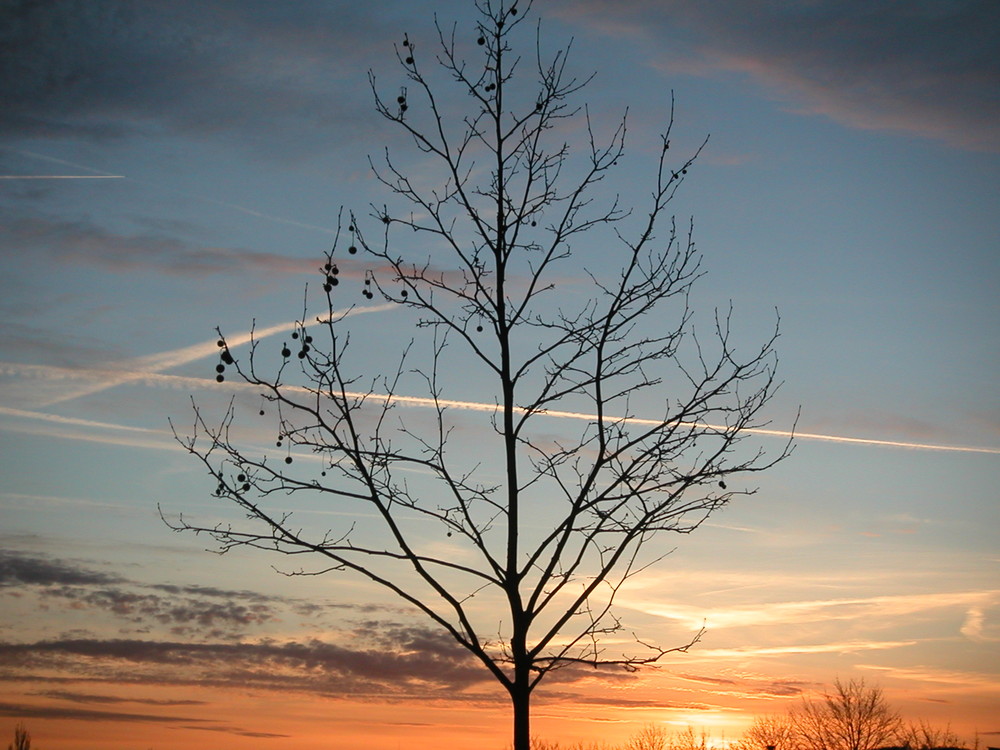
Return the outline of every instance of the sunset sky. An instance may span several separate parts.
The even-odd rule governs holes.
[[[479,60],[472,0],[409,1],[125,0],[0,3],[0,744],[24,721],[42,750],[169,748],[504,748],[509,741],[507,700],[499,685],[413,610],[348,574],[288,578],[273,569],[286,561],[243,549],[217,557],[208,539],[170,532],[157,511],[212,522],[240,521],[238,509],[212,500],[212,478],[173,440],[168,419],[185,435],[192,421],[191,396],[211,410],[226,402],[234,386],[215,383],[216,325],[235,343],[255,322],[269,346],[286,338],[335,233],[341,206],[365,215],[388,200],[367,163],[389,147],[396,162],[422,175],[412,144],[374,112],[367,71],[390,98],[404,81],[392,51],[406,33],[431,67],[435,12],[472,63]],[[706,274],[691,297],[700,322],[732,304],[739,345],[760,343],[780,312],[780,391],[767,409],[775,434],[755,434],[753,444],[778,453],[801,408],[794,454],[772,470],[744,480],[758,492],[717,513],[696,533],[658,540],[667,557],[620,592],[619,615],[642,640],[681,645],[705,624],[702,643],[637,674],[569,670],[535,693],[534,732],[548,740],[620,742],[647,723],[706,731],[718,742],[736,738],[755,714],[781,713],[842,678],[878,684],[901,713],[1000,746],[1000,75],[1000,5],[994,2],[818,0],[803,2],[664,0],[535,0],[547,50],[573,42],[569,65],[580,79],[597,74],[580,96],[604,135],[628,106],[628,156],[601,188],[629,200],[644,198],[673,93],[677,103],[672,149],[680,160],[711,136],[671,207],[682,225],[692,216]],[[416,333],[396,306],[365,300],[356,289],[344,290],[359,361],[399,351]],[[298,507],[304,523],[336,528],[348,514],[336,508]],[[256,421],[250,447],[272,451],[274,426]],[[492,405],[495,390],[464,382],[461,399]],[[602,273],[601,247],[579,247],[595,276]],[[344,262],[345,276],[357,279],[368,268],[362,256]],[[552,417],[553,434],[580,428],[579,420]]]

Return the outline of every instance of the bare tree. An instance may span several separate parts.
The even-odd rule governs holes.
[[[871,750],[889,744],[897,735],[901,727],[900,717],[886,701],[880,688],[866,685],[863,679],[852,680],[848,682],[836,681],[833,692],[825,693],[819,698],[804,702],[799,710],[792,712],[792,718],[798,743],[804,750]]]
[[[738,745],[739,750],[791,750],[794,744],[795,734],[793,725],[789,717],[785,715],[760,715],[755,717],[753,722],[743,735]]]
[[[624,627],[611,608],[621,585],[668,552],[654,541],[661,533],[690,534],[714,511],[753,488],[730,488],[730,476],[765,470],[789,453],[787,445],[772,457],[742,443],[775,392],[775,330],[747,352],[738,351],[730,332],[731,311],[715,314],[707,336],[696,333],[687,294],[702,271],[690,232],[679,232],[666,209],[701,149],[669,165],[673,107],[650,168],[648,204],[633,212],[596,190],[623,156],[627,125],[623,117],[602,146],[587,109],[570,103],[586,82],[567,73],[568,47],[547,57],[536,31],[532,64],[513,52],[531,2],[480,0],[478,27],[466,38],[438,25],[438,63],[464,97],[465,115],[456,115],[409,36],[395,50],[407,84],[387,97],[370,77],[378,114],[410,136],[422,161],[419,173],[406,174],[388,150],[374,168],[394,206],[373,206],[368,217],[347,213],[321,271],[323,295],[309,296],[290,347],[270,358],[259,338],[241,356],[220,333],[220,381],[227,367],[278,409],[278,458],[239,445],[233,430],[237,402],[216,421],[196,406],[193,435],[178,438],[208,469],[217,484],[216,496],[236,504],[250,521],[242,526],[204,526],[179,518],[173,528],[211,534],[223,552],[242,545],[317,559],[316,568],[288,572],[348,571],[393,592],[450,634],[504,686],[513,704],[514,750],[528,750],[531,693],[552,670],[580,664],[635,669],[695,643],[670,647],[637,641],[609,654],[606,638]],[[363,275],[362,296],[393,304],[414,329],[414,338],[387,375],[372,373],[360,359],[339,266]],[[280,501],[305,492],[357,517],[343,529],[302,528]],[[615,269],[590,273],[574,257],[585,235]],[[578,153],[561,139],[575,128],[583,143]],[[568,435],[553,417],[578,426]],[[308,452],[319,461],[297,461]]]
[[[962,740],[951,730],[950,725],[943,728],[933,726],[924,720],[901,723],[895,738],[895,745],[913,750],[932,750],[936,748],[955,748],[963,746]]]
[[[670,746],[670,737],[668,733],[662,725],[650,723],[643,726],[634,734],[629,739],[624,750],[668,750]]]

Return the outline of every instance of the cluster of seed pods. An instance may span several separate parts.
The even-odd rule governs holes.
[[[216,381],[220,383],[224,382],[226,366],[234,364],[234,360],[224,340],[220,338],[217,342],[217,346],[220,348],[220,362],[216,366]]]

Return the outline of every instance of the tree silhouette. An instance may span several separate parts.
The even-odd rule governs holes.
[[[832,692],[824,694],[819,698],[804,702],[799,710],[792,713],[791,718],[795,731],[798,746],[804,750],[873,750],[891,743],[897,736],[902,728],[900,717],[887,702],[880,688],[866,685],[863,679],[853,679],[845,683],[838,679]]]
[[[795,730],[790,718],[785,715],[757,715],[744,733],[737,746],[738,750],[791,750],[795,745],[796,739]]]
[[[687,294],[702,271],[693,240],[665,211],[701,150],[669,166],[673,105],[650,170],[649,203],[632,211],[596,190],[622,158],[627,128],[624,116],[602,146],[587,109],[571,102],[587,82],[567,73],[569,46],[547,57],[536,35],[532,81],[514,45],[531,3],[480,0],[478,28],[465,39],[438,24],[437,61],[464,97],[466,114],[457,116],[408,36],[395,49],[407,85],[385,97],[370,73],[377,112],[411,137],[422,165],[409,175],[388,152],[372,166],[394,206],[372,207],[368,217],[347,213],[320,272],[323,294],[310,294],[296,329],[277,357],[254,338],[240,357],[220,331],[219,381],[230,371],[277,409],[278,458],[244,448],[235,431],[236,402],[215,422],[196,405],[192,435],[177,438],[214,476],[217,497],[240,506],[248,524],[204,526],[179,518],[172,528],[212,534],[222,552],[243,546],[313,557],[319,564],[300,573],[348,571],[391,591],[443,628],[502,684],[512,699],[514,750],[528,750],[531,692],[554,670],[575,665],[614,666],[632,670],[692,645],[701,635],[673,648],[637,640],[611,653],[606,644],[624,627],[613,611],[615,596],[625,582],[668,553],[652,541],[665,532],[688,534],[732,498],[755,490],[729,487],[730,476],[764,470],[788,454],[788,445],[772,457],[741,443],[775,393],[775,329],[747,353],[738,352],[730,333],[731,311],[715,314],[708,337],[695,331]],[[376,342],[351,339],[353,308],[341,278],[363,274],[362,296],[396,306],[396,327],[412,325],[413,338],[388,373],[369,363],[385,356]],[[304,529],[281,502],[304,492],[355,518],[342,528]],[[603,252],[599,272],[574,261],[583,238]],[[583,143],[579,154],[561,139],[575,129]]]
[[[30,734],[23,723],[19,723],[15,726],[14,735],[14,740],[8,744],[8,750],[31,750],[31,739]]]

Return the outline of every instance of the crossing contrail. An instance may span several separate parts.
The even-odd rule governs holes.
[[[93,394],[185,364],[219,354],[215,337],[213,339],[186,347],[109,365],[107,368],[91,369],[91,373],[100,376],[87,378],[92,382],[79,385],[76,389],[65,389],[58,394],[38,402],[39,406],[47,407]],[[261,340],[276,334],[294,330],[301,324],[297,321],[289,321],[227,337],[226,341],[230,347],[237,347],[255,340]],[[355,308],[342,312],[333,313],[339,318],[343,318],[395,309],[397,305],[386,304]],[[63,378],[67,377],[67,368],[60,368]]]
[[[57,395],[35,402],[39,406],[48,407],[135,381],[177,385],[182,381],[193,381],[187,384],[194,388],[200,383],[215,387],[215,382],[162,374],[164,370],[214,355],[217,350],[214,339],[208,342],[115,364],[107,368],[80,370],[39,366],[24,366],[0,362],[0,371],[25,373],[29,370],[42,379],[81,380],[76,388],[63,390]],[[95,169],[84,165],[33,152],[16,149],[7,149],[22,155],[89,172],[89,175],[0,175],[1,179],[124,179],[153,188],[184,195],[268,220],[327,233],[336,233],[333,229],[274,216],[238,205],[145,182]],[[764,428],[746,428],[743,432],[781,438],[867,446],[949,452],[1000,455],[1000,448],[954,445],[854,437],[811,432],[796,432]],[[497,407],[493,403],[447,400],[384,394],[355,394],[371,399],[391,400],[398,405],[419,408],[442,406],[467,411],[494,411]],[[538,414],[549,418],[591,421],[597,418],[592,414],[562,411],[545,411]],[[297,322],[287,322],[255,331],[253,335],[260,338],[295,329]],[[657,425],[662,421],[632,417],[608,418],[631,424],[640,425]],[[352,309],[347,315],[391,310],[392,304]],[[251,334],[247,333],[226,339],[234,347],[248,342]],[[700,423],[683,425],[708,430],[724,430],[725,426]],[[25,412],[19,416],[46,419],[43,412]],[[16,410],[0,408],[0,414],[15,415]],[[55,421],[61,419],[54,415],[48,415]]]

